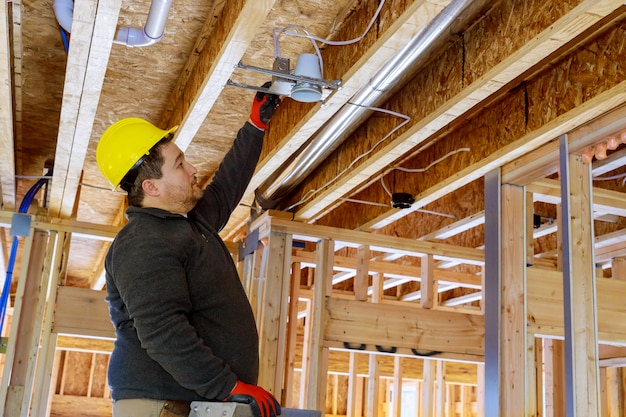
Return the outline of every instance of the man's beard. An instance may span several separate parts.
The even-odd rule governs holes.
[[[203,194],[203,190],[194,183],[192,186],[191,192],[186,193],[179,189],[177,196],[185,195],[186,196],[175,203],[180,209],[176,211],[180,212],[187,213],[192,210],[201,198]]]

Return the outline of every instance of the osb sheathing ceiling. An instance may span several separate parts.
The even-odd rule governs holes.
[[[562,134],[579,132],[578,151],[625,127],[619,112],[626,98],[624,32],[626,27],[624,2],[604,0],[499,0],[488,4],[460,33],[449,33],[446,45],[383,106],[409,120],[405,125],[383,140],[404,118],[376,111],[276,208],[290,208],[296,220],[412,238],[433,238],[430,234],[468,218],[480,225],[448,238],[448,242],[478,248],[484,243],[480,218],[483,208],[482,175],[500,166],[511,182],[527,184],[557,173],[554,141]],[[227,79],[260,86],[269,76],[236,68],[238,62],[270,69],[274,59],[273,29],[295,24],[324,39],[349,40],[362,35],[380,3],[366,0],[318,1],[279,0],[231,1],[173,1],[162,40],[151,46],[131,48],[111,42],[116,26],[143,27],[150,5],[150,1],[82,1],[75,4],[73,29],[66,53],[51,2],[12,1],[0,8],[5,36],[0,50],[2,83],[0,107],[2,210],[13,212],[47,165],[54,164],[53,179],[45,197],[37,195],[39,214],[117,227],[123,223],[124,196],[112,191],[95,164],[96,142],[106,127],[122,117],[143,117],[164,128],[180,124],[178,142],[203,181],[209,181],[240,125],[247,119],[253,92],[226,85]],[[262,159],[248,192],[222,235],[233,242],[244,238],[256,189],[370,79],[387,60],[450,4],[451,0],[387,0],[370,31],[358,42],[342,46],[321,44],[326,80],[341,79],[344,88],[330,95],[325,106],[284,99],[268,129]],[[107,242],[75,236],[71,242],[67,285],[98,288]],[[279,39],[281,56],[295,60],[300,53],[313,51],[310,39],[285,35]],[[417,200],[408,210],[391,208],[389,191],[409,193]],[[609,222],[598,222],[597,233],[617,232],[625,223],[620,216]],[[551,253],[556,241],[550,236],[536,241],[536,252]],[[555,217],[553,204],[537,202],[535,210],[542,216]],[[597,181],[596,186],[622,192],[620,181]],[[623,172],[620,162],[615,163],[610,174]],[[589,122],[600,126],[590,133]],[[5,242],[10,242],[9,230],[5,229]]]

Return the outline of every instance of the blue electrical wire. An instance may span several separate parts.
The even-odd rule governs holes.
[[[69,41],[67,32],[61,27],[59,27],[65,51],[67,53],[69,49]]]
[[[0,334],[2,334],[3,326],[8,303],[15,260],[19,243],[18,236],[14,235],[13,241],[4,284],[0,298]],[[47,178],[40,179],[32,186],[24,197],[20,206],[18,212],[26,214],[34,198],[41,188],[48,182]]]

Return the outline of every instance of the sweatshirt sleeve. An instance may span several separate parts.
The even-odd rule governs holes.
[[[239,203],[244,194],[255,171],[260,155],[263,142],[264,132],[258,129],[247,121],[239,131],[230,149],[225,156],[209,185],[205,188],[203,197],[191,213],[202,218],[217,231],[221,230],[227,223],[231,214]]]

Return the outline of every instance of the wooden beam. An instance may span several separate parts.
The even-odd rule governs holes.
[[[184,151],[192,141],[234,70],[256,35],[276,0],[237,0],[226,2],[221,13],[219,29],[215,29],[204,48],[189,78],[189,82],[185,83],[184,87],[175,89],[169,101],[168,108],[173,109],[165,125],[170,126],[179,125],[175,138],[176,144]]]
[[[63,350],[81,352],[93,352],[105,354],[109,354],[112,352],[114,345],[114,339],[108,339],[96,338],[77,336],[59,336],[57,340],[57,350]]]
[[[501,342],[500,351],[500,409],[501,415],[520,417],[534,415],[529,399],[533,397],[528,387],[529,381],[536,376],[528,375],[527,354],[529,343],[527,330],[526,303],[526,278],[525,274],[526,266],[526,193],[523,187],[511,185],[502,185],[501,239],[502,243],[501,260],[501,285],[500,338]]]
[[[483,318],[479,315],[446,311],[433,311],[419,308],[416,304],[404,303],[389,304],[386,299],[382,305],[334,299],[328,301],[329,305],[343,316],[336,321],[331,320],[327,329],[328,334],[324,343],[335,348],[343,347],[343,342],[358,344],[365,343],[375,351],[375,345],[382,343],[386,345],[401,348],[406,355],[414,355],[410,349],[415,348],[418,354],[437,350],[443,352],[457,352],[464,348],[462,342],[450,349],[443,341],[444,334],[451,333],[450,343],[466,340],[470,352],[464,359],[469,360],[470,356],[482,361],[482,338]],[[114,336],[103,292],[73,287],[61,287],[59,291],[59,300],[54,329],[62,335],[73,335],[87,338],[87,340],[60,337],[59,348],[71,350],[88,350],[93,349],[107,351]],[[527,268],[528,304],[528,324],[530,332],[549,338],[563,338],[563,311],[562,272],[548,271],[531,267]],[[609,344],[626,344],[626,313],[623,312],[621,294],[626,293],[626,282],[600,278],[597,283],[598,302],[601,307],[599,311],[599,337],[601,342]],[[414,333],[404,331],[403,324],[417,331],[426,325],[424,343],[414,343],[410,338]],[[355,319],[343,315],[349,314],[353,305],[358,308],[352,312],[365,327],[362,333],[359,326],[354,326]],[[393,332],[381,337],[377,334],[386,328],[388,320]],[[87,310],[91,312],[88,317],[75,312]],[[418,320],[418,329],[414,329],[414,323],[411,318]],[[345,326],[347,338],[341,337]],[[379,317],[382,321],[379,326],[375,324]],[[463,337],[457,340],[456,332]],[[92,341],[88,338],[104,339]],[[409,319],[407,311],[411,313]]]
[[[51,409],[54,410],[54,415],[62,416],[69,415],[80,417],[109,416],[112,414],[112,404],[111,399],[107,398],[88,397],[73,395],[53,395],[52,400]],[[81,410],[89,410],[89,414],[85,413],[81,415]]]
[[[392,412],[392,416],[401,416],[402,398],[402,386],[403,376],[402,357],[398,356],[394,356],[394,372],[393,383]]]
[[[528,321],[529,331],[538,335],[554,338],[563,338],[563,322],[564,318],[562,310],[563,297],[562,282],[562,273],[557,271],[549,271],[532,268],[527,268],[528,292]],[[600,343],[626,345],[626,313],[619,308],[619,302],[620,294],[624,294],[626,290],[626,282],[623,282],[605,278],[596,278],[596,289],[598,309],[598,336]]]
[[[437,259],[454,260],[473,265],[484,265],[484,254],[482,250],[451,245],[442,243],[428,242],[371,233],[317,225],[313,225],[297,222],[288,221],[283,219],[270,217],[266,220],[270,222],[265,227],[294,234],[294,239],[315,241],[319,239],[332,239],[341,244],[352,247],[357,247],[364,244],[369,245],[370,250],[393,253],[401,253],[408,256],[420,256],[431,253]],[[251,231],[260,226],[257,222],[251,226]]]
[[[93,125],[117,24],[121,0],[107,1],[90,0],[77,3],[73,11],[72,34],[69,48],[58,135],[55,156],[49,210],[54,217],[70,218],[74,209],[75,201],[90,139]]]
[[[43,296],[43,302],[46,306],[43,317],[43,333],[38,358],[35,376],[35,386],[33,396],[32,411],[33,415],[47,415],[50,401],[50,388],[52,384],[55,354],[58,336],[52,332],[52,324],[57,301],[56,296],[56,291],[50,291],[48,297]],[[51,285],[55,287],[63,282],[65,275],[61,275],[61,272],[66,272],[63,267],[69,253],[69,245],[70,235],[65,233],[50,232],[48,252],[50,257],[50,262],[46,264],[42,284],[46,289],[45,294],[49,293],[46,288]]]
[[[422,272],[421,267],[416,267],[408,265],[401,265],[393,262],[375,261],[368,261],[369,269],[369,274],[382,273],[386,276],[392,278],[410,278],[416,281],[420,281]],[[450,271],[442,269],[434,269],[433,274],[434,280],[443,285],[454,284],[459,287],[477,289],[481,289],[481,280],[479,276],[472,274]],[[335,256],[335,270],[353,271],[358,268],[358,259],[342,256]],[[302,251],[298,250],[293,257],[294,261],[302,262],[300,266],[313,267],[315,254],[311,252]]]
[[[48,244],[48,233],[31,229],[25,245],[25,254],[23,258],[23,264],[27,266],[21,271],[16,294],[15,312],[12,319],[10,334],[0,392],[0,407],[3,411],[3,415],[21,417],[27,417],[30,411],[31,397],[33,387],[35,370],[43,319],[43,312],[47,287],[42,285],[43,273],[46,262],[46,251]]]
[[[409,349],[414,349],[418,352],[448,352],[469,355],[483,355],[483,332],[484,322],[482,316],[415,308],[407,310],[408,306],[367,303],[330,298],[326,302],[326,309],[329,315],[324,334],[324,343],[332,343],[377,346]]]
[[[97,338],[114,339],[115,337],[114,329],[109,317],[107,305],[105,299],[106,293],[102,291],[97,291],[75,287],[61,286],[57,288],[57,308],[55,314],[54,323],[52,331],[61,335],[86,336]],[[85,311],[90,311],[89,315],[84,314]]]
[[[112,241],[121,227],[119,226],[112,226],[66,219],[61,219],[52,217],[36,216],[31,216],[31,226],[36,229],[63,232],[72,232],[72,235],[102,240]],[[14,213],[9,211],[0,211],[0,226],[5,227],[10,227]]]

